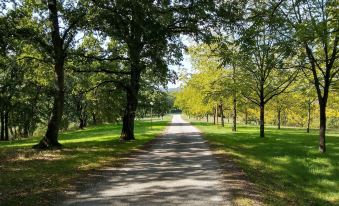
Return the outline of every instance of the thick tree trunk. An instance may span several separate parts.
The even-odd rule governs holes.
[[[264,110],[264,104],[261,104],[260,107],[260,137],[264,137],[265,136],[264,125],[264,117],[265,119]]]
[[[56,95],[55,93],[52,112],[48,125],[46,133],[44,137],[40,142],[39,144],[34,147],[36,148],[44,149],[46,148],[57,147],[61,147],[61,145],[58,141],[58,136],[63,113],[64,105],[64,80],[63,67],[61,72],[60,70],[59,72],[59,68],[55,70],[58,71],[57,80],[57,85],[56,83],[57,88]]]
[[[223,128],[224,126],[224,119],[223,108],[223,104],[220,104],[220,108],[219,106],[220,110],[221,120],[221,124]]]
[[[326,152],[326,144],[325,140],[326,126],[326,104],[320,104],[320,122],[319,139],[319,151],[323,153]]]
[[[49,19],[51,23],[51,34],[53,47],[54,57],[54,61],[55,85],[54,98],[52,112],[48,124],[47,130],[45,135],[39,143],[39,144],[35,145],[34,148],[41,149],[51,148],[56,147],[60,149],[61,145],[58,141],[58,137],[60,125],[62,118],[64,106],[64,70],[65,52],[63,46],[63,41],[60,35],[58,16],[58,11],[57,4],[56,0],[49,0],[48,3],[49,15]]]
[[[135,116],[138,104],[138,96],[140,85],[140,77],[141,71],[139,68],[138,62],[131,66],[135,68],[132,70],[129,89],[127,89],[127,105],[126,105],[124,114],[123,119],[123,125],[120,138],[123,141],[128,141],[133,140],[135,139],[134,132],[134,124]]]
[[[306,132],[309,133],[310,131],[311,116],[311,105],[312,104],[308,103],[308,107],[307,122],[307,127]]]
[[[133,140],[135,139],[134,132],[134,126],[135,114],[137,106],[137,99],[133,97],[129,98],[126,99],[128,99],[123,118],[123,124],[120,139],[123,141],[128,141]],[[136,100],[131,100],[131,99],[135,99]],[[129,96],[131,95],[126,95]]]
[[[134,122],[135,116],[133,112],[129,109],[126,108],[125,113],[123,117],[123,125],[121,135],[121,137],[120,137],[122,141],[128,141],[133,140],[135,139],[134,134]]]
[[[84,129],[85,125],[85,120],[83,118],[79,118],[79,129]]]
[[[277,119],[277,123],[278,129],[281,129],[281,111],[282,110],[278,109]]]

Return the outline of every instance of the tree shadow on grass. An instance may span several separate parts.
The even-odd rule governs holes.
[[[299,130],[279,130],[269,129],[266,133],[266,138],[259,138],[257,128],[239,128],[240,132],[234,133],[230,132],[230,128],[223,129],[214,127],[205,123],[193,123],[204,130],[207,139],[221,149],[232,155],[236,162],[242,167],[253,182],[260,186],[261,190],[266,194],[266,200],[268,204],[281,205],[334,205],[338,202],[339,190],[339,186],[338,182],[339,176],[339,160],[338,156],[339,152],[339,137],[329,135],[327,144],[329,151],[325,154],[320,154],[317,149],[318,139],[317,135],[304,133]]]
[[[64,141],[64,148],[61,150],[36,151],[24,145],[15,147],[1,148],[0,173],[0,205],[49,205],[54,198],[56,193],[51,191],[60,191],[60,188],[66,188],[71,184],[73,180],[85,175],[91,169],[108,165],[120,164],[121,161],[132,149],[139,148],[147,142],[154,138],[154,136],[162,131],[168,122],[164,121],[154,123],[151,130],[148,123],[136,123],[136,134],[137,140],[129,142],[123,143],[119,141],[120,127],[117,125],[104,125],[97,128],[72,132],[66,134],[62,134],[61,141]]]

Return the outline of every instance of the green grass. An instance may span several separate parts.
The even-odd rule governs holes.
[[[156,136],[162,132],[170,120],[168,115],[163,121],[157,120],[153,120],[152,127],[150,121],[136,121],[135,130],[136,140],[134,141],[123,143],[119,141],[121,125],[104,125],[86,128],[85,130],[81,130],[64,133],[60,135],[60,141],[65,147],[61,150],[38,151],[31,149],[32,145],[37,143],[39,139],[38,137],[26,140],[22,140],[10,142],[0,142],[0,205],[47,205],[52,203],[56,197],[56,193],[64,190],[71,189],[74,182],[78,179],[85,176],[90,170],[100,168],[106,166],[120,166],[124,161],[124,157],[136,149],[144,145]]]
[[[339,205],[339,134],[329,133],[327,137],[327,147],[328,151],[324,154],[318,153],[318,132],[315,130],[308,134],[302,129],[285,128],[280,130],[270,127],[266,127],[266,138],[259,138],[259,128],[255,126],[247,126],[243,125],[239,127],[237,132],[232,132],[229,124],[223,127],[197,121],[193,121],[193,125],[197,126],[204,134],[205,137],[216,149],[233,158],[238,165],[243,169],[251,181],[257,185],[267,205],[317,205],[321,206],[330,205]]]

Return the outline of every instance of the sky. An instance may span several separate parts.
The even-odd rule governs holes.
[[[190,56],[186,53],[184,53],[183,56],[183,60],[181,61],[181,65],[169,65],[169,69],[172,70],[174,70],[178,75],[183,71],[190,73],[192,72],[192,66]],[[194,44],[194,42],[190,37],[186,36],[181,36],[182,42],[188,47]],[[176,88],[180,87],[181,81],[177,80],[175,84],[169,82],[167,86],[168,86],[169,90],[171,88]]]
[[[174,70],[178,75],[183,71],[184,71],[188,72],[192,70],[192,66],[191,62],[190,57],[188,54],[184,54],[183,57],[183,61],[182,59],[181,65],[171,65],[169,66],[170,70]],[[175,84],[169,82],[167,86],[169,87],[167,88],[178,88],[182,82],[178,80],[177,80]]]

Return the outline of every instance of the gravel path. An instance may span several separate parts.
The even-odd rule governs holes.
[[[106,176],[104,180],[92,185],[72,198],[61,203],[61,205],[149,205],[199,205],[204,206],[213,205],[230,205],[229,201],[224,198],[222,187],[222,176],[220,173],[220,166],[212,154],[207,145],[196,128],[183,121],[180,115],[174,115],[171,125],[167,129],[164,135],[156,139],[154,143],[147,152],[137,155],[122,168],[105,168]]]

